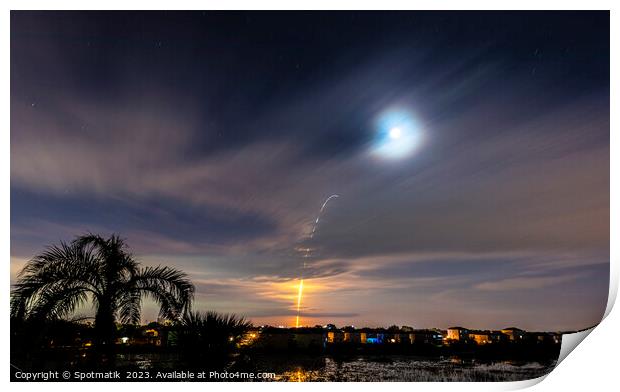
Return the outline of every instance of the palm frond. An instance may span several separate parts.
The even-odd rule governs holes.
[[[48,285],[45,291],[40,294],[32,304],[29,316],[34,319],[61,319],[69,315],[88,300],[88,295],[89,291],[82,286],[78,285],[68,286],[61,283],[53,285]]]
[[[179,317],[189,309],[194,293],[194,286],[184,272],[166,266],[164,267],[159,266],[157,267],[148,267],[142,268],[129,284],[130,288],[137,290],[152,298],[160,304],[160,316],[175,319]]]
[[[249,321],[233,314],[221,314],[213,311],[203,312],[194,312],[190,311],[183,315],[181,319],[181,332],[179,336],[179,342],[189,352],[205,352],[211,350],[226,350],[231,348],[252,325]]]
[[[124,324],[138,324],[140,321],[142,298],[142,293],[138,290],[124,290],[121,294],[118,303],[118,313],[119,321]]]
[[[56,298],[55,293],[60,289],[66,289],[81,290],[85,292],[97,293],[100,289],[101,283],[99,275],[91,271],[97,270],[99,263],[93,254],[77,246],[61,243],[60,246],[52,246],[29,261],[18,275],[18,279],[11,292],[11,317],[25,317],[31,311],[37,310],[38,315],[42,309],[52,309],[47,306],[41,306],[52,298]],[[62,302],[64,307],[69,306],[71,302]]]
[[[134,324],[139,323],[143,296],[151,298],[159,304],[161,317],[177,320],[189,310],[193,299],[194,287],[185,273],[170,267],[141,267],[128,250],[125,240],[116,234],[106,238],[99,235],[89,233],[78,237],[70,243],[62,242],[58,245],[52,245],[29,261],[20,272],[11,292],[11,317],[19,320],[36,319],[52,320],[70,317],[75,311],[87,302],[91,302],[96,313],[95,324],[102,347],[112,341],[115,321]]]

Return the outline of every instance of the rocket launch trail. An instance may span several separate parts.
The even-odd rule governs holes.
[[[311,248],[307,247],[303,251],[305,252],[303,256],[303,265],[300,274],[300,279],[298,289],[297,300],[297,304],[296,327],[298,328],[300,325],[300,311],[302,302],[303,292],[304,274],[304,270],[306,267],[306,259],[310,256]],[[326,199],[322,205],[317,216],[315,220],[311,231],[309,235],[309,239],[312,240],[314,236],[317,231],[319,225],[320,219],[330,200],[340,197],[336,194],[333,194]]]

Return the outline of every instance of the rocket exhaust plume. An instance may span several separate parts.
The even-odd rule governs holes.
[[[303,256],[304,259],[302,268],[300,274],[297,299],[297,304],[296,311],[297,309],[296,322],[296,328],[300,328],[300,311],[302,302],[303,292],[303,284],[304,280],[303,278],[304,270],[306,267],[306,259],[310,256],[310,252],[313,250],[309,247],[305,247],[304,252],[305,252]],[[333,194],[326,199],[322,205],[316,218],[313,225],[312,230],[310,234],[308,239],[312,240],[317,230],[321,216],[323,212],[326,208],[329,201],[340,196],[336,194]]]
[[[298,290],[297,305],[296,328],[297,327],[298,328],[299,327],[300,315],[300,309],[302,296],[303,290],[303,278],[301,278],[300,281]]]

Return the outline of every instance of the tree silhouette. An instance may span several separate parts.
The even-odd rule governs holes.
[[[112,235],[106,239],[98,235],[89,234],[78,237],[70,243],[61,242],[60,245],[53,245],[29,261],[18,275],[17,281],[11,292],[11,317],[19,320],[40,321],[59,319],[67,317],[82,305],[91,302],[95,310],[95,325],[96,345],[100,348],[113,347],[116,320],[125,323],[138,323],[140,319],[141,305],[144,297],[153,299],[160,307],[159,317],[178,319],[189,309],[193,297],[194,287],[184,272],[165,266],[142,267],[128,251],[125,241],[117,235]]]
[[[203,363],[205,360],[213,362],[221,361],[226,359],[226,354],[231,352],[239,341],[252,325],[249,321],[242,317],[239,317],[233,314],[221,314],[216,312],[210,311],[204,313],[191,311],[185,313],[181,319],[179,325],[178,343],[184,353],[194,360],[201,359]]]

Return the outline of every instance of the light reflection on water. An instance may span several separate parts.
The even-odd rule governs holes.
[[[178,355],[171,354],[135,353],[116,354],[116,365],[121,367],[125,366],[135,368],[138,370],[149,370],[154,368],[163,369],[170,369],[172,370],[178,368],[181,364]]]
[[[512,381],[529,379],[539,377],[554,369],[555,363],[545,364],[540,364],[536,362],[522,363],[512,363],[508,361],[487,363],[476,363],[456,359],[436,360],[423,360],[399,357],[385,358],[378,360],[369,360],[365,358],[358,358],[346,361],[337,361],[329,357],[325,357],[323,366],[315,366],[308,368],[297,367],[294,369],[277,372],[274,381],[293,381],[297,382],[316,381],[476,381]]]
[[[235,365],[226,368],[231,371],[275,372],[276,376],[272,381],[306,382],[323,381],[487,381],[515,381],[536,378],[548,373],[555,367],[555,361],[548,363],[509,361],[484,362],[472,360],[466,360],[456,357],[441,359],[428,359],[394,355],[377,357],[363,356],[340,358],[335,358],[328,356],[300,357],[263,356],[252,358],[250,368],[235,369]],[[157,369],[172,369],[185,368],[188,364],[182,363],[176,355],[151,354],[117,354],[117,365],[129,365],[142,370]]]

